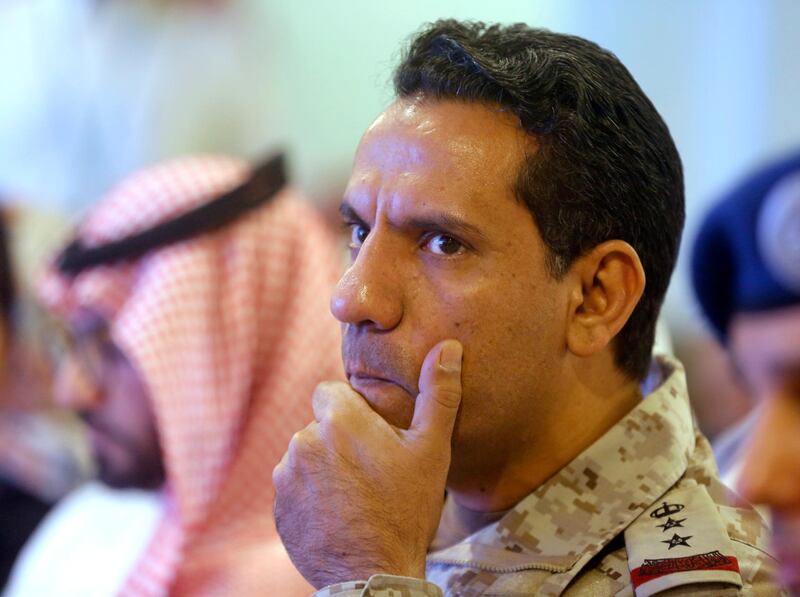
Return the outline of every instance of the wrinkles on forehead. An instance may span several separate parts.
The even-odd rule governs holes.
[[[515,115],[508,113],[499,105],[449,100],[438,100],[415,97],[400,99],[391,105],[376,119],[363,136],[356,155],[355,168],[360,161],[367,161],[382,168],[388,174],[401,175],[410,172],[445,168],[457,173],[458,169],[480,171],[490,162],[497,164],[500,180],[514,180],[520,166],[519,157],[535,151],[537,146],[534,138],[523,131]],[[489,119],[495,135],[500,130],[496,143],[485,143]],[[430,136],[438,140],[436,159],[432,159],[431,151],[426,142]],[[475,105],[484,108],[483,113],[476,117]],[[522,150],[518,152],[509,150],[515,146]],[[492,177],[486,177],[485,184],[492,182]],[[447,118],[440,117],[446,111]],[[391,129],[391,135],[384,134]]]
[[[343,210],[346,220],[363,222],[371,227],[382,217],[399,229],[437,229],[487,238],[503,239],[512,222],[502,222],[494,207],[500,197],[515,201],[514,186],[522,161],[534,142],[518,125],[516,118],[496,106],[448,100],[423,100],[414,98],[397,100],[376,120],[361,140],[354,163],[352,174],[343,198]],[[492,212],[496,218],[486,218]]]

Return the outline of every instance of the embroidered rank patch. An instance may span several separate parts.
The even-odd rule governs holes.
[[[629,567],[636,597],[648,597],[658,592],[688,584],[714,582],[742,586],[738,562],[734,556],[733,546],[728,536],[717,509],[703,485],[669,492],[642,514],[624,533]]]

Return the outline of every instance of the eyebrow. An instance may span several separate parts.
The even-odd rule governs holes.
[[[344,200],[343,200],[339,206],[339,212],[343,219],[349,222],[356,222],[360,224],[364,224],[365,223],[352,206]]]
[[[412,217],[403,221],[400,227],[428,230],[440,230],[444,232],[451,232],[455,234],[475,236],[482,240],[486,239],[485,235],[479,228],[459,217],[448,213],[435,213],[435,214]],[[344,199],[339,207],[339,212],[345,220],[362,224],[366,224],[351,205]]]

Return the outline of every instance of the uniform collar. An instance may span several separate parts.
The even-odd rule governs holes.
[[[643,386],[656,388],[643,401],[600,438],[497,521],[485,527],[459,543],[428,555],[430,564],[460,564],[496,572],[510,572],[528,569],[539,569],[574,576],[602,549],[683,475],[695,445],[695,434],[683,368],[676,360],[659,356],[654,360],[652,376]]]

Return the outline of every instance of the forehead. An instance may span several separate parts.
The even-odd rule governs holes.
[[[525,156],[534,146],[532,138],[521,129],[514,115],[495,105],[451,100],[434,100],[415,97],[400,99],[390,106],[380,115],[363,136],[356,155],[352,174],[346,193],[347,198],[359,199],[366,194],[378,199],[411,190],[423,190],[432,196],[460,195],[512,194],[514,181]]]

